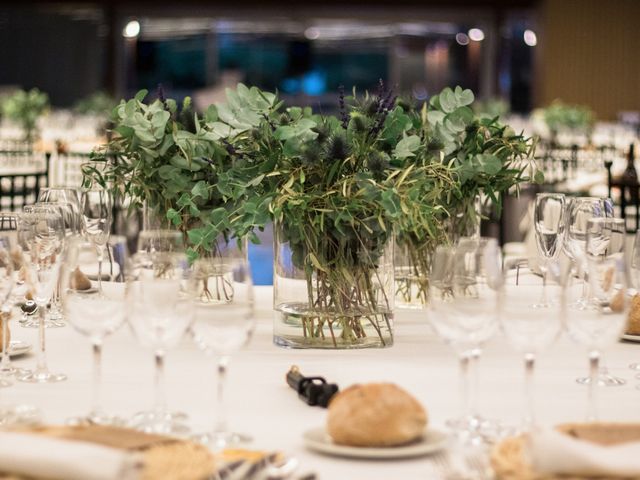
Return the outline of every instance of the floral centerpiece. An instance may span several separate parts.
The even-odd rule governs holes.
[[[37,138],[37,121],[49,108],[49,99],[48,95],[36,88],[27,91],[23,90],[19,90],[3,99],[1,107],[3,116],[19,125],[23,129],[25,140],[32,142]]]
[[[392,92],[381,86],[378,94],[348,97],[340,96],[340,116],[315,115],[307,108],[291,107],[265,121],[254,151],[275,170],[268,174],[274,178],[271,208],[276,227],[274,283],[274,306],[277,312],[274,341],[278,344],[291,347],[342,348],[385,347],[393,344],[393,252],[394,225],[407,214],[426,228],[437,229],[438,215],[429,208],[419,205],[421,186],[430,185],[436,189],[429,194],[436,198],[442,194],[437,177],[450,178],[449,169],[441,164],[417,165],[410,160],[412,140],[405,135],[412,126],[411,120],[396,103]]]
[[[426,303],[428,295],[428,278],[431,254],[438,243],[455,241],[459,236],[478,235],[481,216],[480,204],[492,203],[497,209],[501,209],[502,195],[526,181],[540,181],[540,172],[536,170],[533,158],[534,141],[517,134],[509,127],[501,123],[497,117],[476,116],[471,108],[474,98],[472,91],[458,87],[454,89],[446,88],[418,110],[405,102],[405,109],[412,120],[414,126],[403,141],[416,165],[443,165],[451,169],[454,180],[441,185],[442,195],[435,197],[425,196],[429,204],[438,214],[438,226],[416,224],[413,217],[405,216],[399,224],[397,231],[396,269],[397,301],[399,305],[412,308],[422,308]]]
[[[589,135],[595,121],[595,114],[589,107],[582,105],[567,104],[559,100],[554,100],[552,103],[540,111],[534,113],[534,115],[541,116],[549,131],[552,143],[557,141],[558,134],[564,131]]]
[[[166,98],[161,90],[157,99],[147,104],[144,100],[148,93],[142,90],[132,99],[120,103],[113,111],[113,136],[110,141],[93,152],[91,164],[84,167],[85,188],[96,183],[110,190],[113,196],[132,211],[143,209],[146,213],[145,227],[150,228],[176,228],[183,233],[188,248],[187,253],[191,259],[204,256],[215,258],[233,256],[246,257],[246,239],[258,242],[254,228],[262,228],[270,219],[268,208],[270,197],[260,194],[255,187],[260,183],[259,166],[237,152],[231,144],[249,134],[254,125],[261,123],[261,117],[253,116],[249,118],[231,114],[229,105],[211,106],[203,115],[195,114],[188,96],[179,107],[175,100]],[[252,101],[254,110],[269,112],[273,107],[272,102],[276,97],[240,85],[237,92],[229,92],[230,103],[237,101]],[[224,293],[225,288],[215,290]]]

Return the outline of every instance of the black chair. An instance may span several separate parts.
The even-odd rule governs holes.
[[[18,156],[14,151],[8,152],[4,151],[0,151],[0,169],[12,173],[0,173],[0,210],[20,211],[24,205],[32,204],[36,202],[41,188],[48,186],[50,154],[44,154],[44,158],[38,158],[32,154],[25,157],[24,152],[20,152]],[[16,156],[24,158],[27,158],[27,162],[18,164],[14,162]]]

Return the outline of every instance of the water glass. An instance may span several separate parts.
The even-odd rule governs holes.
[[[96,246],[81,237],[74,237],[66,248],[65,258],[61,276],[61,297],[66,318],[77,331],[88,338],[92,346],[93,356],[92,405],[89,413],[84,416],[72,419],[71,423],[82,424],[117,425],[125,422],[104,412],[101,403],[101,385],[102,347],[105,339],[119,328],[124,323],[126,316],[126,301],[125,280],[128,263],[125,258],[120,267],[120,275],[113,278],[101,292],[96,286],[99,256]]]
[[[250,441],[251,437],[231,430],[227,427],[226,410],[224,399],[224,388],[228,365],[232,355],[248,343],[254,328],[255,319],[254,314],[253,288],[250,270],[248,264],[241,260],[214,258],[204,258],[194,262],[192,277],[190,283],[195,304],[194,322],[190,330],[196,344],[209,356],[217,359],[217,394],[215,406],[215,421],[212,431],[196,436],[197,440],[216,449],[220,449]],[[222,296],[215,292],[226,292]]]
[[[505,277],[500,294],[499,311],[500,321],[504,335],[511,346],[519,353],[523,355],[525,369],[524,386],[524,411],[521,424],[521,430],[528,433],[535,425],[535,413],[534,372],[536,358],[556,340],[562,330],[566,315],[566,287],[571,278],[568,266],[563,269],[561,263],[556,259],[547,262],[548,271],[546,279],[531,273],[523,275],[516,266],[504,270]],[[546,285],[547,302],[543,304],[531,300]]]
[[[579,343],[587,348],[589,357],[590,375],[587,417],[591,420],[597,419],[597,401],[596,397],[600,360],[603,349],[619,340],[626,323],[626,313],[629,304],[627,293],[629,282],[624,253],[626,230],[623,219],[605,218],[595,218],[588,221],[586,251],[590,289],[588,307],[577,313],[567,315],[567,323],[570,334]],[[572,294],[577,297],[575,290]]]
[[[175,347],[183,337],[192,322],[194,305],[189,284],[191,269],[185,253],[181,232],[160,230],[152,231],[141,231],[137,252],[134,256],[132,274],[129,279],[127,291],[128,305],[128,320],[135,335],[141,345],[153,350],[155,363],[155,405],[153,410],[136,414],[130,423],[133,427],[146,432],[168,434],[187,434],[189,430],[185,423],[186,415],[182,413],[173,413],[168,411],[166,401],[164,375],[164,359],[167,351]]]
[[[58,283],[65,239],[62,216],[58,207],[33,205],[25,207],[20,219],[18,234],[19,243],[24,252],[25,282],[32,291],[38,310],[39,329],[38,338],[39,349],[36,369],[32,371],[24,371],[17,375],[17,379],[24,382],[43,383],[57,382],[66,380],[66,375],[58,373],[51,373],[47,367],[45,335],[45,310],[52,297],[55,288]]]
[[[447,423],[464,442],[478,444],[495,439],[498,425],[484,419],[477,414],[475,403],[475,396],[471,390],[470,369],[474,363],[473,359],[479,357],[483,344],[495,334],[498,324],[498,296],[502,280],[500,251],[495,239],[477,238],[462,238],[456,247],[439,246],[434,255],[430,280],[430,322],[439,337],[453,348],[459,359],[461,383],[461,397],[463,401],[463,414],[461,418],[449,420]]]

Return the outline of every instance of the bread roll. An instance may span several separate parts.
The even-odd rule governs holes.
[[[395,446],[409,443],[421,437],[427,424],[427,414],[421,404],[411,395],[396,385],[388,383],[374,383],[352,386],[334,396],[330,403],[328,411],[327,430],[329,434],[336,443],[344,445],[368,447]]]
[[[91,289],[92,287],[91,281],[89,279],[79,268],[76,268],[72,274],[70,282],[70,287],[75,290],[82,291]]]
[[[630,305],[627,324],[626,333],[632,335],[640,335],[640,295],[636,294],[631,300]]]
[[[9,326],[9,321],[11,317],[11,312],[0,313],[0,351],[3,351],[4,346],[4,342],[3,331],[4,333],[3,324],[4,322],[8,322],[7,325],[7,343],[11,342],[10,341],[11,337]]]

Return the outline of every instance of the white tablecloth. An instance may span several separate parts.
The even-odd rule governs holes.
[[[427,458],[378,462],[327,457],[305,450],[302,441],[303,431],[324,424],[326,410],[305,405],[285,383],[285,373],[292,364],[297,364],[306,375],[322,375],[344,388],[355,382],[392,381],[412,392],[427,408],[433,425],[441,426],[445,419],[459,414],[457,363],[454,354],[431,333],[425,314],[410,312],[396,313],[396,344],[389,349],[349,351],[287,350],[272,345],[271,287],[257,287],[258,307],[257,329],[250,345],[231,361],[227,387],[230,424],[234,429],[254,435],[254,448],[277,449],[298,457],[304,470],[316,471],[321,479],[375,480],[428,478]],[[20,384],[0,391],[0,402],[26,402],[44,409],[47,422],[63,422],[66,418],[88,412],[90,399],[91,355],[88,340],[69,327],[47,330],[50,368],[69,375],[67,382],[49,385]],[[153,365],[151,352],[139,348],[128,327],[124,327],[105,342],[103,369],[103,405],[109,412],[127,416],[153,405]],[[537,373],[537,406],[539,422],[547,424],[584,419],[586,411],[586,388],[575,383],[575,378],[587,373],[586,353],[564,335],[540,360]],[[169,406],[189,413],[194,431],[201,431],[212,425],[215,371],[213,360],[206,358],[188,338],[167,356],[167,383]],[[519,356],[513,353],[502,338],[496,338],[487,345],[480,367],[480,408],[483,415],[519,423],[522,401],[522,366]],[[628,379],[628,385],[600,389],[600,413],[603,420],[639,420],[640,391],[628,364],[640,360],[640,345],[621,342],[605,353],[605,361],[611,372]],[[13,338],[35,343],[37,330],[18,327],[13,325]],[[24,357],[15,362],[20,366],[31,367],[35,357]]]

